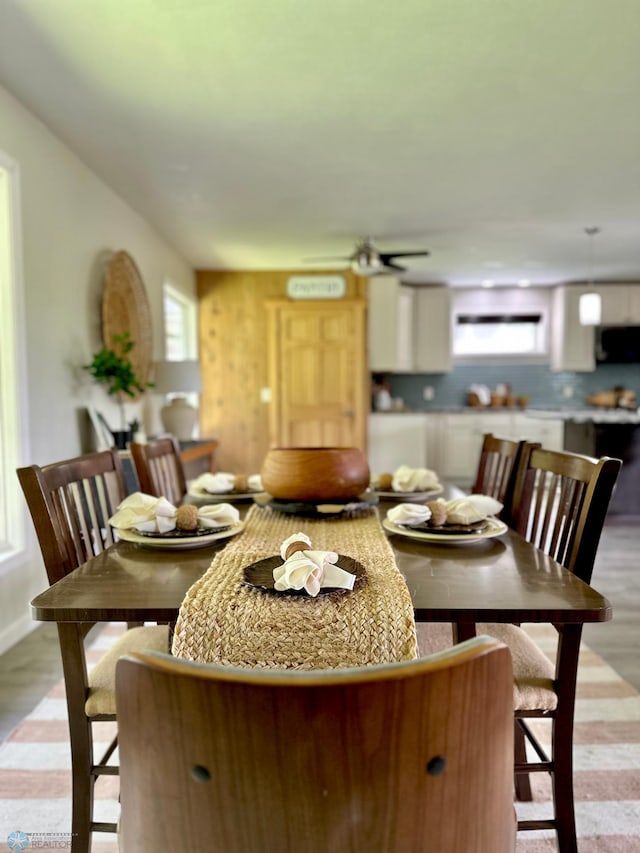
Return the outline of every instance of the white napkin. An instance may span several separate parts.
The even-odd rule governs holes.
[[[237,508],[227,503],[216,504],[199,507],[197,517],[199,526],[205,528],[215,528],[239,523],[239,512]]]
[[[401,492],[426,491],[432,489],[438,488],[440,485],[437,474],[432,470],[424,468],[412,468],[403,465],[396,469],[393,475],[392,482],[392,487],[394,491]]]
[[[273,569],[274,589],[278,591],[284,591],[290,589],[299,590],[304,589],[310,596],[314,597],[318,595],[321,588],[330,587],[334,588],[353,589],[356,576],[335,565],[338,559],[338,554],[333,551],[308,550],[294,552],[281,566]],[[283,559],[289,545],[293,542],[301,541],[310,546],[311,542],[305,534],[297,533],[284,540],[281,546],[281,555]]]
[[[136,491],[121,502],[115,514],[109,519],[109,523],[116,528],[129,529],[135,529],[146,532],[166,532],[175,529],[175,522],[176,508],[164,497],[159,498]]]
[[[164,497],[157,498],[140,492],[136,492],[124,499],[120,504],[116,513],[109,519],[109,523],[116,528],[127,529],[133,529],[143,532],[167,532],[175,529],[177,509]],[[237,523],[239,519],[239,511],[227,502],[200,507],[197,514],[199,526],[212,529]]]
[[[262,479],[260,474],[253,474],[248,477],[248,487],[250,491],[256,491],[258,492],[263,491]]]
[[[390,509],[387,513],[387,518],[394,523],[409,526],[415,526],[427,521],[431,518],[432,513],[430,508],[424,505],[409,503],[400,503]]]
[[[489,516],[498,514],[503,509],[503,504],[492,497],[480,494],[473,494],[466,497],[452,500],[445,502],[447,510],[447,523],[458,524],[468,524],[483,520]]]
[[[225,472],[219,472],[214,474],[210,473],[203,473],[192,481],[192,487],[200,488],[205,491],[211,494],[225,494],[233,491],[235,479],[235,475]]]

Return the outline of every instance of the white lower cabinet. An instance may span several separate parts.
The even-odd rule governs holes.
[[[420,413],[372,413],[369,417],[369,434],[368,457],[371,474],[391,473],[402,464],[412,467],[426,467],[429,424],[427,415]]]
[[[428,467],[436,471],[441,479],[453,482],[463,488],[469,488],[474,481],[484,434],[490,432],[502,438],[538,442],[547,449],[562,450],[564,445],[564,421],[560,418],[537,418],[533,415],[506,410],[502,411],[491,411],[444,413],[404,413],[371,414],[369,420],[369,463],[372,473],[393,472],[401,463],[414,467]]]

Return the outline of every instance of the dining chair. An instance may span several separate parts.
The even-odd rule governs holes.
[[[479,636],[430,659],[352,669],[293,672],[201,664],[157,654],[136,654],[118,662],[116,682],[120,735],[121,789],[120,853],[156,853],[161,850],[183,849],[209,853],[326,853],[331,850],[348,853],[437,851],[441,853],[503,853],[514,850],[512,676],[509,652],[501,642]]]
[[[508,524],[510,523],[513,494],[518,467],[525,443],[524,441],[502,438],[486,432],[483,437],[475,480],[471,489],[472,493],[489,495],[502,503],[503,507],[499,517]]]
[[[97,452],[41,467],[34,465],[18,469],[17,473],[34,524],[50,586],[54,584],[89,559],[114,543],[114,534],[107,521],[125,496],[125,484],[121,459],[116,449]],[[118,767],[112,760],[117,745],[117,734],[99,760],[95,761],[93,726],[97,721],[116,721],[115,682],[116,661],[122,654],[146,650],[168,651],[168,626],[138,626],[129,628],[110,647],[89,672],[86,661],[85,642],[93,623],[57,623],[65,684],[69,726],[72,772],[72,853],[87,853],[91,847],[91,832],[116,832],[116,824],[93,821],[94,789],[98,775],[118,775]]]
[[[555,829],[560,853],[575,853],[577,849],[574,807],[572,751],[576,684],[582,624],[555,624],[557,643],[555,666],[523,628],[513,625],[479,624],[476,630],[501,639],[510,647],[514,666],[514,707],[516,724],[523,735],[515,737],[515,756],[516,792],[519,799],[532,799],[528,775],[533,772],[548,772],[552,779],[554,814],[552,819],[520,820],[519,830]],[[621,465],[621,460],[607,457],[595,458],[563,451],[552,451],[528,444],[515,481],[511,523],[515,530],[545,554],[549,555],[586,583],[590,583],[597,550],[609,503]],[[551,721],[551,748],[546,751],[527,721],[544,718]],[[529,744],[534,757],[526,758],[525,743]]]
[[[181,504],[187,492],[186,479],[178,442],[173,435],[168,434],[144,443],[131,442],[130,448],[141,491],[147,494],[159,497],[166,497],[169,502],[177,506]]]
[[[582,624],[553,624],[557,634],[555,665],[521,626],[501,623],[478,623],[477,632],[495,637],[508,645],[512,655],[514,678],[514,765],[516,798],[522,801],[532,799],[529,773],[546,771],[551,776],[554,808],[552,818],[518,821],[518,830],[555,829],[560,853],[577,853],[574,805],[572,750],[576,684]],[[589,584],[609,503],[621,465],[620,460],[607,457],[595,458],[563,451],[551,451],[527,442],[521,448],[513,486],[510,525],[528,541]],[[431,654],[451,644],[450,626],[418,622],[417,631],[420,654]],[[545,749],[526,720],[550,720],[550,750]],[[530,746],[531,759],[527,755],[527,742]]]

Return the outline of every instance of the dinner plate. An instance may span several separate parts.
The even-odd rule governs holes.
[[[279,595],[312,597],[303,589],[299,590],[292,589],[281,591],[276,591],[274,585],[273,570],[284,563],[280,555],[275,555],[250,564],[244,568],[243,573],[245,583],[258,589]],[[336,566],[356,576],[353,589],[357,589],[364,581],[367,572],[362,565],[353,558],[343,555],[338,555]],[[346,593],[354,590],[334,587],[325,587],[320,589],[318,596],[333,593]]]
[[[313,518],[343,518],[348,517],[355,511],[376,505],[379,501],[377,494],[373,490],[368,489],[353,500],[349,501],[340,500],[328,501],[288,501],[276,499],[268,493],[264,492],[253,495],[254,502],[262,507],[268,507],[279,512]]]
[[[165,549],[192,549],[206,547],[217,540],[233,536],[241,532],[244,527],[244,522],[239,522],[220,529],[213,529],[206,533],[201,533],[196,536],[188,536],[180,535],[173,537],[162,536],[154,537],[146,536],[132,529],[118,529],[117,533],[120,539],[147,547]]]
[[[211,493],[200,487],[189,487],[187,493],[189,497],[198,499],[198,502],[203,502],[209,504],[224,502],[231,502],[252,500],[255,495],[260,493],[258,491],[244,492]]]
[[[394,500],[398,502],[410,502],[427,501],[443,493],[444,487],[441,485],[436,488],[430,490],[415,492],[405,492],[390,490],[389,491],[375,490],[376,493],[381,500]]]
[[[417,530],[413,528],[396,524],[386,518],[382,522],[384,528],[391,533],[433,543],[444,544],[452,544],[477,541],[502,535],[508,530],[507,524],[490,516],[487,520],[489,526],[482,531],[471,533],[443,533],[435,531]]]

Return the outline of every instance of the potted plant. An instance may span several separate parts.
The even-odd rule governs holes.
[[[112,348],[104,347],[94,354],[91,362],[83,366],[91,375],[95,382],[104,386],[110,396],[116,396],[120,411],[120,431],[112,431],[116,445],[120,449],[124,449],[131,436],[127,426],[124,407],[125,396],[132,398],[153,386],[153,383],[142,380],[136,375],[133,365],[128,355],[135,345],[128,332],[124,332],[120,335],[112,335]]]

